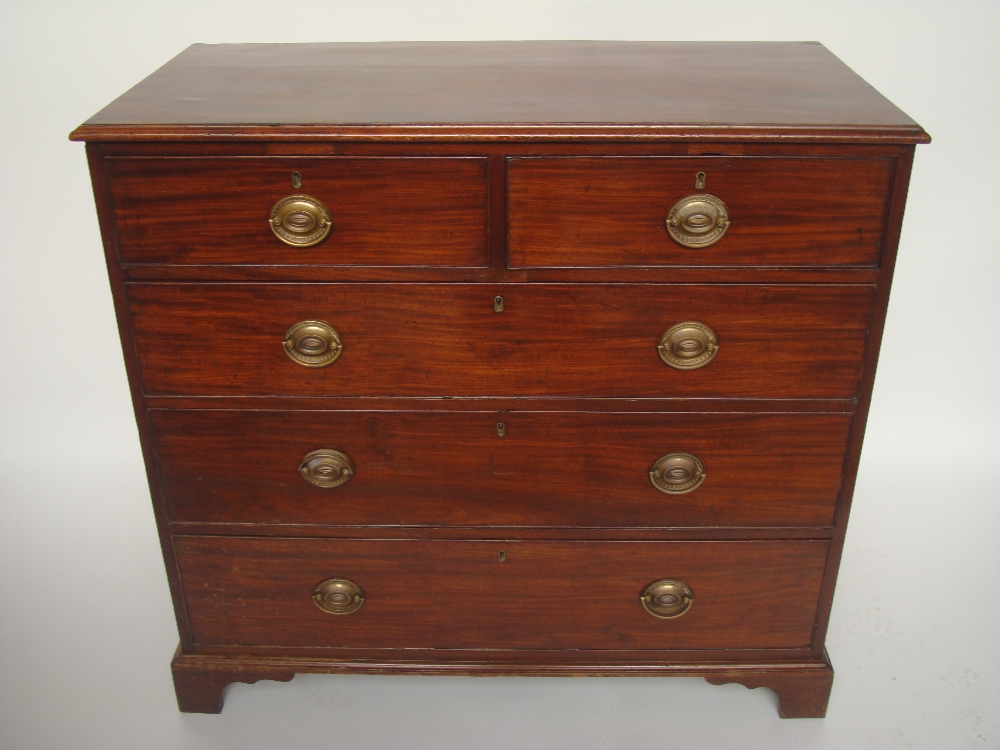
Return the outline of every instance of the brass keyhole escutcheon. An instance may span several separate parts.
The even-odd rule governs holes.
[[[695,321],[687,321],[671,327],[664,333],[658,346],[659,355],[663,362],[676,369],[688,370],[703,367],[714,358],[719,348],[718,340],[713,330],[702,323]]]
[[[504,300],[502,296],[496,295],[493,301],[493,308],[496,313],[500,313],[504,312]]]
[[[662,619],[670,619],[678,617],[686,613],[693,603],[693,594],[691,590],[684,582],[671,579],[662,579],[651,584],[640,594],[640,600],[644,608],[649,614]]]
[[[300,173],[297,171],[293,171],[291,174],[291,184],[294,189],[300,189],[302,186],[302,181]]]
[[[706,476],[705,468],[700,459],[689,453],[678,452],[663,455],[654,463],[649,472],[650,481],[656,489],[664,493],[674,495],[685,494],[691,492],[701,485]]]
[[[498,437],[504,437],[506,433],[506,425],[501,422],[496,424],[496,433]]]
[[[276,203],[271,212],[270,225],[273,232],[283,243],[294,247],[310,247],[322,242],[330,232],[332,223],[329,211],[319,200],[307,195],[298,194],[285,197]],[[293,173],[293,184],[295,177],[297,173]]]
[[[363,590],[351,580],[342,578],[331,578],[320,583],[315,587],[312,596],[314,603],[322,610],[328,613],[342,615],[350,614],[361,608],[366,600]]]
[[[348,482],[354,475],[355,471],[353,463],[347,455],[340,451],[329,449],[318,449],[307,454],[302,460],[299,466],[299,472],[305,481],[322,488],[336,488]]]
[[[724,203],[718,198],[709,194],[698,194],[685,197],[676,203],[670,210],[666,219],[666,226],[669,234],[674,241],[685,247],[697,249],[707,247],[719,241],[726,232],[730,223],[728,212]]]
[[[343,350],[343,344],[337,331],[325,321],[307,320],[295,324],[288,329],[282,342],[286,354],[294,361],[306,367],[317,368],[326,367],[338,359]]]

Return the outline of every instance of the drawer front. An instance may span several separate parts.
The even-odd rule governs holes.
[[[487,233],[487,162],[485,158],[371,158],[326,157],[222,158],[176,158],[108,158],[107,167],[121,260],[126,263],[198,265],[217,264],[280,265],[449,266],[488,266]],[[270,216],[278,200],[301,193],[319,200],[328,210],[332,225],[326,238],[313,247],[295,247],[285,244],[271,231]],[[301,175],[301,187],[294,188],[291,177],[293,171]]]
[[[744,526],[829,526],[833,520],[851,418],[849,414],[632,414],[525,412],[434,412],[153,410],[150,414],[163,491],[171,521],[272,524],[623,527]],[[299,474],[307,455],[324,448],[342,452],[354,464],[351,479],[336,487],[316,486]],[[658,490],[649,476],[658,458],[685,453],[700,462],[701,482],[690,492],[684,482]]]
[[[707,157],[516,158],[508,161],[508,264],[513,267],[704,266],[876,266],[880,258],[894,163],[887,159]],[[687,196],[707,193],[723,201],[730,220],[725,234],[710,246],[694,249],[677,244],[668,233],[665,220],[672,207]],[[696,188],[696,173],[705,172],[704,188]]]
[[[164,395],[427,396],[516,396],[852,398],[857,389],[874,288],[866,285],[720,285],[256,284],[127,284],[127,291],[145,393]],[[700,370],[676,369],[663,363],[657,348],[666,332],[676,325],[693,319],[711,328],[718,341],[717,355]],[[341,356],[325,368],[306,367],[289,357],[282,342],[292,325],[309,320],[326,322],[340,335]],[[495,294],[504,297],[504,312],[494,312]]]
[[[194,642],[203,646],[220,645],[365,648],[628,649],[801,648],[810,644],[829,542],[809,540],[718,542],[590,542],[262,539],[181,536],[173,538]],[[672,620],[647,614],[639,598],[648,585],[663,579],[683,581],[694,595],[690,610]],[[350,614],[332,614],[320,609],[311,597],[317,584],[333,578],[349,580],[363,591],[364,605]]]

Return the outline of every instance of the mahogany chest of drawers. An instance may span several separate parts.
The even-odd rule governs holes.
[[[193,46],[73,132],[85,141],[131,389],[180,635],[173,671],[181,711],[219,712],[225,685],[318,672],[570,675],[692,675],[776,690],[784,716],[823,716],[833,677],[824,641],[872,387],[915,143],[929,141],[924,131],[817,43],[521,43]]]

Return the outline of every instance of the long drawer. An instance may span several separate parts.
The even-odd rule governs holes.
[[[150,416],[161,485],[169,517],[172,521],[271,524],[623,527],[748,526],[830,526],[838,495],[851,414],[613,414],[603,413],[152,410]],[[337,481],[345,461],[337,456],[306,458],[318,450],[335,450],[348,458],[350,474],[343,483],[312,481],[324,465]]]
[[[194,643],[203,647],[217,645],[362,648],[557,649],[669,649],[804,648],[810,645],[829,542],[810,540],[714,542],[587,542],[276,539],[178,536],[173,539]],[[649,586],[668,580],[690,592],[690,609],[668,620],[648,613],[640,598]],[[320,609],[313,597],[315,592],[332,605],[355,611],[340,615]]]
[[[364,284],[198,284],[130,283],[126,287],[145,393],[152,395],[441,396],[522,396],[772,398],[853,398],[857,391],[875,287],[864,285]],[[691,320],[713,332],[717,347],[714,358],[698,369],[677,369],[665,363],[659,349],[666,333]],[[283,342],[297,323],[321,321],[338,333],[340,357],[327,367],[307,367],[290,357]]]
[[[190,265],[255,265],[488,266],[487,231],[487,159],[478,157],[296,157],[187,158],[179,157],[106,159],[121,261],[127,262]],[[271,229],[272,211],[282,199],[303,194],[327,209],[330,225],[327,236],[313,246],[301,247],[285,245]],[[291,182],[294,172],[301,184]]]
[[[511,267],[715,266],[875,266],[880,260],[893,168],[891,159],[714,157],[567,157],[513,158],[508,161],[508,262]],[[693,248],[676,243],[667,232],[666,220],[672,206],[688,196],[707,194],[723,202],[729,218],[725,234],[711,245]]]

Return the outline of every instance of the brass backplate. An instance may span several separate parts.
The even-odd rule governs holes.
[[[719,347],[717,336],[713,330],[705,324],[695,321],[687,321],[673,326],[664,333],[658,346],[659,355],[662,361],[673,368],[685,370],[697,369],[706,365],[715,357]]]
[[[303,458],[299,466],[299,473],[308,482],[321,488],[336,488],[348,482],[354,475],[355,471],[353,463],[345,453],[332,449],[324,449],[313,450]]]
[[[308,195],[296,194],[284,198],[277,202],[272,210],[269,222],[274,235],[285,244],[295,247],[310,247],[322,242],[330,232],[332,225],[330,213],[322,202]]]
[[[292,360],[306,367],[319,368],[326,367],[338,359],[343,350],[343,344],[338,332],[325,321],[315,320],[307,320],[296,323],[287,330],[282,343],[285,351]]]
[[[679,617],[687,612],[693,603],[693,594],[691,590],[684,582],[671,579],[662,579],[647,586],[640,596],[640,600],[645,610],[655,617],[663,619],[671,619]]]
[[[342,578],[332,578],[319,583],[314,589],[312,596],[314,603],[323,611],[332,614],[344,615],[353,613],[362,607],[365,601],[365,596],[363,590],[351,580]]]
[[[709,194],[696,194],[681,199],[670,210],[666,219],[666,226],[669,234],[674,241],[685,247],[697,249],[707,247],[719,241],[726,232],[730,223],[728,211],[724,203],[718,198]]]
[[[649,472],[650,481],[656,489],[664,493],[674,495],[685,494],[691,492],[701,485],[706,476],[705,468],[700,459],[689,453],[678,452],[663,455],[654,463]]]

